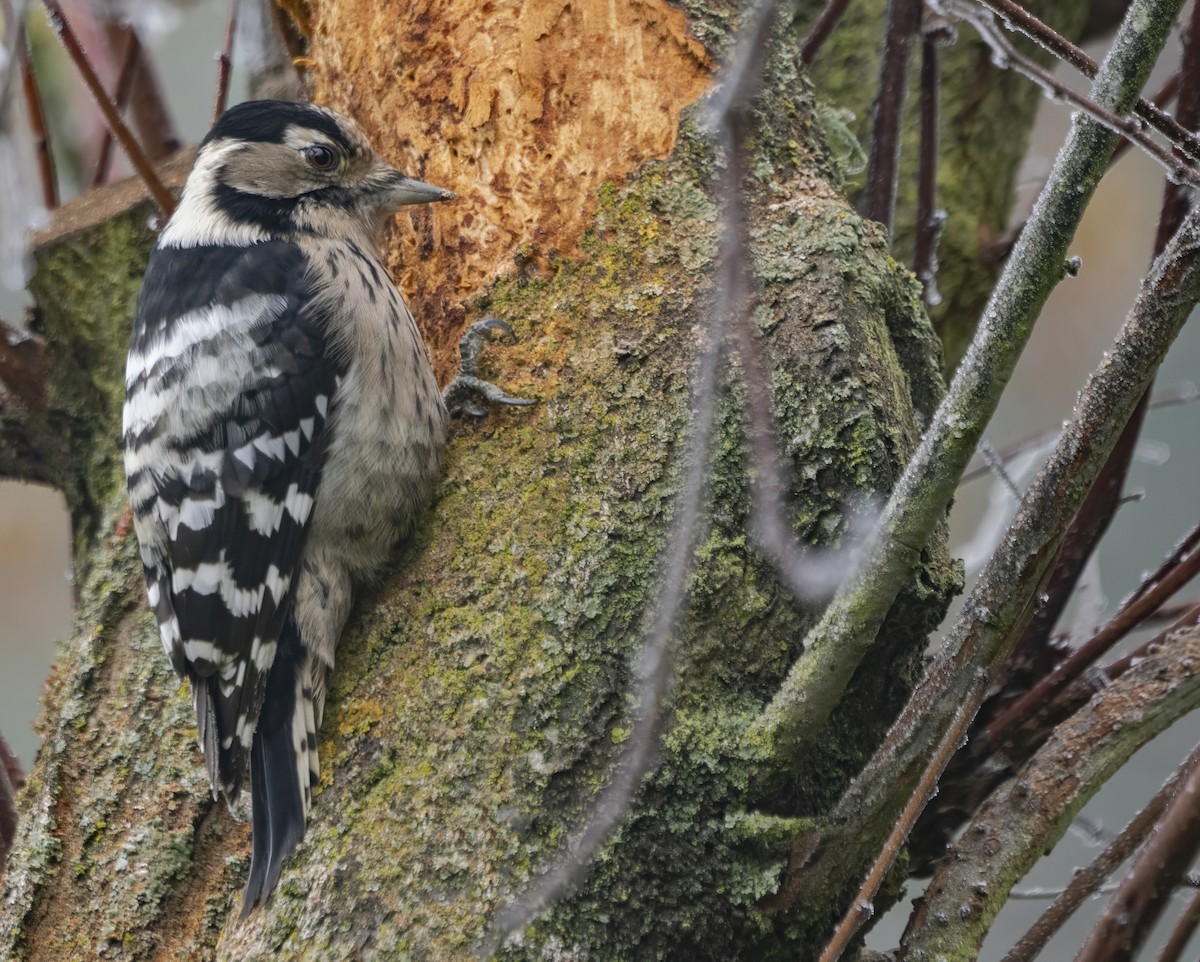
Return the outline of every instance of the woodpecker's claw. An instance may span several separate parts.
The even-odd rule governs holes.
[[[470,326],[460,340],[460,372],[443,390],[443,400],[450,410],[461,410],[474,417],[483,417],[487,411],[469,402],[469,398],[479,396],[491,403],[519,406],[534,405],[534,400],[511,396],[498,386],[476,376],[478,362],[488,331],[502,331],[514,344],[517,339],[509,324],[495,318],[486,318]]]

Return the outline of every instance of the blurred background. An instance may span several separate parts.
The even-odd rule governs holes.
[[[1055,431],[1070,414],[1078,389],[1108,346],[1134,297],[1151,252],[1162,192],[1162,171],[1136,150],[1128,152],[1102,184],[1071,250],[1083,261],[1078,278],[1065,280],[1052,296],[987,436],[996,449],[1044,431]],[[41,689],[59,642],[69,634],[72,621],[72,579],[68,524],[62,498],[52,490],[0,482],[0,698],[0,730],[28,768],[39,745],[33,729]],[[1128,492],[1141,495],[1123,507],[1102,547],[1089,585],[1071,618],[1098,621],[1162,558],[1197,517],[1200,464],[1196,405],[1177,403],[1150,411],[1130,479]],[[189,5],[153,4],[157,19],[143,26],[143,38],[160,67],[165,97],[184,142],[198,142],[210,124],[216,83],[216,55],[221,48],[228,4],[204,0]],[[1147,747],[1086,807],[1081,824],[1027,878],[1021,889],[1062,887],[1074,866],[1088,863],[1107,832],[1115,832],[1154,792],[1200,737],[1200,717],[1192,714]],[[967,557],[969,579],[990,550],[1016,504],[995,479],[987,475],[962,486],[951,518],[955,554]],[[85,136],[99,138],[102,130],[85,92],[46,28],[32,37],[41,61],[54,72],[45,92],[47,112],[61,118],[94,117]],[[1026,164],[1011,222],[1024,220],[1065,132],[1070,115],[1063,106],[1045,100]],[[1186,397],[1200,378],[1200,326],[1193,320],[1171,352],[1158,378],[1158,390]],[[993,929],[982,958],[996,960],[1045,908],[1046,899],[1012,900]],[[1048,959],[1072,956],[1104,904],[1103,897],[1084,907],[1042,955]],[[896,945],[909,908],[906,901],[876,925],[867,942],[880,948]],[[20,290],[0,289],[0,318],[19,324],[27,301]],[[64,200],[78,191],[82,179],[78,159],[58,158]],[[1037,464],[1011,465],[1018,486],[1026,484]],[[245,77],[235,68],[230,103],[244,98]],[[1173,67],[1163,63],[1148,87],[1155,88]],[[114,168],[114,177],[129,171],[122,158]],[[1169,47],[1173,61],[1178,55],[1178,40]],[[1144,633],[1131,637],[1130,646],[1146,639]]]

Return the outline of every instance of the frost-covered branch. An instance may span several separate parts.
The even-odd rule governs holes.
[[[1180,717],[1200,705],[1200,673],[1193,667],[1200,662],[1200,630],[1193,629],[1146,659],[1098,696],[1053,735],[1023,770],[989,798],[954,848],[954,857],[941,862],[903,943],[909,958],[941,958],[955,960],[974,958],[992,920],[1006,900],[1011,887],[1064,832],[1075,814],[1134,752]]]
[[[1011,374],[1047,297],[1062,277],[1067,247],[1116,144],[1117,135],[1086,117],[1077,117],[1048,181],[992,295],[971,346],[931,424],[892,495],[873,542],[864,548],[861,570],[840,591],[806,641],[806,649],[750,733],[750,747],[794,759],[819,732],[876,635],[901,586],[905,583],[946,507]],[[1181,5],[1180,0],[1135,0],[1092,87],[1090,98],[1119,114],[1132,108]]]

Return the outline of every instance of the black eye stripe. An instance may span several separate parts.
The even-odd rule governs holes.
[[[334,169],[338,162],[338,155],[333,149],[325,145],[318,144],[305,147],[302,152],[308,164],[316,170],[327,171]]]

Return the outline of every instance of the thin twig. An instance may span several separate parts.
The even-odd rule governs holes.
[[[907,86],[907,70],[913,40],[919,29],[921,0],[889,0],[880,77],[872,112],[872,130],[863,207],[864,216],[881,223],[890,237],[893,222],[901,143],[900,132]]]
[[[1179,962],[1192,936],[1200,925],[1200,892],[1189,900],[1188,904],[1180,915],[1158,958],[1158,962]]]
[[[1163,110],[1178,94],[1181,86],[1182,76],[1180,71],[1175,71],[1167,79],[1159,89],[1148,101],[1155,106]],[[1122,138],[1115,149],[1109,165],[1116,163],[1134,144],[1126,138]]]
[[[1012,0],[978,0],[981,4],[990,9],[1012,26],[1019,30],[1089,78],[1095,78],[1099,65],[1081,49]],[[1156,103],[1139,98],[1133,109],[1137,115],[1195,161],[1200,161],[1200,140],[1179,121],[1167,113]]]
[[[53,210],[59,206],[56,172],[39,88],[33,66],[30,43],[23,19],[19,26],[16,41],[26,105],[31,130],[34,138],[44,205],[47,210]]]
[[[138,50],[128,113],[144,153],[154,165],[162,162],[179,150],[182,144],[172,121],[157,73],[147,48],[143,44]],[[117,50],[124,50],[128,43],[128,36],[133,30],[133,25],[113,18],[114,8],[101,4],[94,7],[100,26],[106,36],[111,54],[115,59]]]
[[[974,717],[974,711],[965,710],[956,717],[943,736],[915,787],[909,800],[880,851],[854,901],[822,953],[819,962],[837,962],[862,924],[870,915],[864,912],[864,907],[873,905],[876,895],[921,813],[936,790],[938,779],[961,743]],[[987,686],[986,678],[981,676],[976,680],[979,690],[976,694],[981,697]]]
[[[237,12],[239,0],[230,0],[226,28],[222,50],[218,57],[218,68],[216,94],[212,120],[214,125],[225,110],[227,101],[232,65],[232,53],[237,26]]]
[[[807,66],[812,64],[820,50],[845,12],[849,4],[849,0],[828,0],[808,34],[802,42],[800,55],[802,63]]]
[[[1032,962],[1059,929],[1084,901],[1099,890],[1104,882],[1116,871],[1149,834],[1186,776],[1200,764],[1200,745],[1178,769],[1172,774],[1149,802],[1134,817],[1121,832],[1090,864],[1076,872],[1064,890],[1004,957],[1002,962]]]
[[[1100,470],[1123,425],[1200,296],[1200,211],[1194,211],[1151,271],[1117,339],[1080,393],[1074,415],[1055,451],[1026,492],[1014,520],[983,572],[935,662],[870,760],[837,804],[822,844],[811,863],[792,863],[775,902],[783,909],[803,901],[812,890],[821,891],[830,874],[841,870],[848,846],[858,851],[878,839],[908,802],[916,773],[924,770],[943,732],[961,711],[978,711],[977,678],[983,672],[992,680],[1007,657],[1087,487]],[[811,660],[801,668],[799,704],[784,703],[757,725],[774,724],[789,748],[807,733],[786,727],[811,712],[810,703],[825,693],[826,675],[838,666]],[[830,607],[839,621],[851,621],[854,610],[839,610],[840,593]],[[764,737],[775,733],[761,728],[750,736]],[[1106,155],[1112,140],[1095,145]],[[1076,133],[1090,121],[1075,124]],[[839,636],[842,646],[852,642]]]
[[[1076,956],[1075,962],[1128,962],[1133,959],[1164,910],[1172,890],[1181,883],[1186,871],[1200,849],[1200,764],[1193,763],[1179,790],[1169,802],[1153,833],[1135,858],[1131,867],[1087,941]],[[1188,761],[1200,758],[1199,747]]]
[[[1056,666],[1055,670],[993,720],[985,733],[992,745],[1002,744],[1022,723],[1026,721],[1131,631],[1157,610],[1200,571],[1200,524],[1193,528],[1160,569],[1143,583],[1121,607],[1112,619]]]
[[[147,157],[121,118],[115,106],[109,98],[77,38],[71,29],[59,0],[42,0],[52,26],[103,114],[107,125],[120,144],[165,217],[169,216],[174,209],[175,201],[159,179]]]
[[[114,101],[117,112],[123,112],[128,104],[132,91],[140,59],[141,42],[133,26],[129,25],[127,32],[127,39],[117,77]],[[113,141],[113,136],[110,128],[106,126],[100,142],[92,183],[93,188],[99,186],[107,181],[111,165]]]
[[[940,72],[940,44],[936,33],[923,30],[919,105],[920,117],[919,159],[914,271],[923,288],[923,296],[926,306],[935,306],[941,303],[941,296],[937,286],[937,248],[946,215],[937,209],[938,120]]]
[[[929,0],[939,12],[969,23],[994,52],[998,60],[1016,69],[1043,88],[1051,98],[1067,102],[1106,127],[1130,140],[1163,166],[1169,177],[1200,187],[1200,171],[1189,162],[1198,155],[1190,134],[1179,140],[1171,138],[1171,145],[1185,150],[1188,160],[1181,159],[1168,147],[1160,144],[1145,133],[1142,121],[1107,108],[1090,97],[1078,93],[1055,77],[1051,72],[1020,52],[991,17],[977,10],[972,0]]]
[[[1037,710],[1000,736],[1011,759],[1019,759],[1037,749],[1049,730],[1080,709],[1102,688],[1122,677],[1128,670],[1169,643],[1182,631],[1186,631],[1200,624],[1200,605],[1192,605],[1176,615],[1167,626],[1151,638],[1128,653],[1099,669],[1090,667],[1046,704],[1039,706]],[[993,744],[980,739],[980,746]]]
[[[1191,381],[1185,381],[1168,388],[1159,390],[1152,395],[1149,405],[1150,410],[1200,402],[1200,386]],[[1045,430],[1018,440],[997,451],[993,449],[995,457],[1004,464],[1031,450],[1043,448],[1056,442],[1061,433],[1057,430]],[[994,475],[993,462],[981,453],[962,474],[963,483]]]

